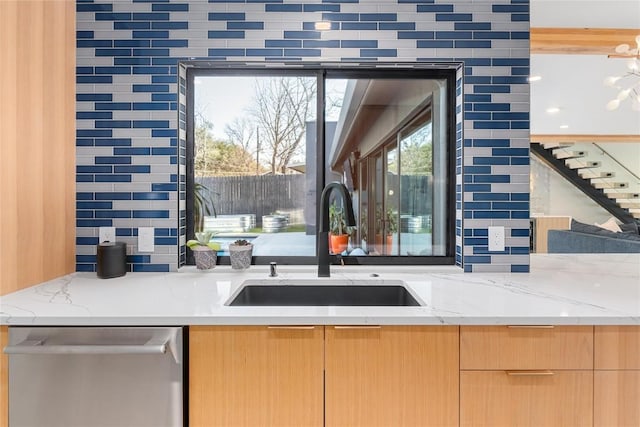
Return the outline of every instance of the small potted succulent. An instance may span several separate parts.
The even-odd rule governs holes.
[[[239,239],[229,245],[229,253],[232,269],[247,269],[251,264],[252,256],[253,244],[248,241],[244,239]]]
[[[215,233],[211,231],[204,232],[196,232],[195,235],[196,239],[187,241],[186,245],[193,251],[196,267],[200,270],[207,270],[215,267],[217,258],[217,251],[220,250],[220,244],[216,242],[212,242],[211,239]]]

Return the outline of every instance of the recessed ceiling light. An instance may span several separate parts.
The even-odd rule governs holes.
[[[560,110],[560,108],[558,107],[550,107],[546,109],[546,112],[550,114],[554,114],[559,112]]]
[[[528,82],[536,82],[541,80],[542,78],[542,76],[538,75],[533,75],[528,77]]]
[[[569,125],[563,124],[565,125],[560,125],[560,129],[568,129],[569,127]]]
[[[322,31],[330,30],[331,28],[331,22],[329,21],[318,21],[314,23],[314,26],[315,30]]]

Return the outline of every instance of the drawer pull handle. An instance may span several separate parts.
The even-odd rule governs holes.
[[[344,326],[334,326],[334,329],[339,330],[360,329],[381,329],[381,325],[346,325]]]
[[[276,330],[311,330],[315,329],[315,326],[291,325],[283,325],[281,326],[270,326],[266,327],[269,329]]]
[[[511,329],[554,329],[555,325],[508,325],[507,327]]]
[[[512,376],[551,376],[555,375],[553,371],[545,370],[519,370],[515,371],[505,371],[507,375]]]

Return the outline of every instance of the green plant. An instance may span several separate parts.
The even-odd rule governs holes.
[[[339,207],[334,200],[329,207],[329,222],[330,232],[334,235],[341,235],[348,234],[346,223],[344,217],[344,211]]]
[[[390,207],[386,209],[386,215],[383,215],[382,207],[378,206],[376,210],[376,233],[381,235],[383,226],[384,225],[386,235],[390,235],[398,231],[398,224],[397,213]]]
[[[234,240],[233,244],[239,246],[248,246],[252,244],[248,241],[244,239],[239,239],[235,241]]]
[[[395,212],[390,208],[388,208],[387,211],[386,215],[386,219],[387,223],[386,224],[387,234],[392,234],[397,232],[398,228],[397,213]]]
[[[210,241],[216,233],[212,231],[208,231],[204,232],[196,232],[195,234],[196,240],[189,240],[185,243],[190,249],[194,249],[196,247],[200,246],[207,247],[215,251],[219,251],[221,247],[219,243]]]
[[[218,216],[212,198],[214,193],[206,186],[200,183],[194,183],[194,210],[193,214],[194,218],[194,229],[195,233],[204,231],[204,216]]]

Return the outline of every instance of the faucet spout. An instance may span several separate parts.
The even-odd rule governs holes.
[[[344,203],[346,216],[345,221],[348,226],[356,226],[351,197],[348,190],[344,184],[337,182],[331,182],[324,187],[320,200],[318,237],[318,242],[317,246],[318,250],[318,277],[330,277],[330,257],[328,245],[329,233],[329,198],[334,190],[338,192],[342,198]]]

